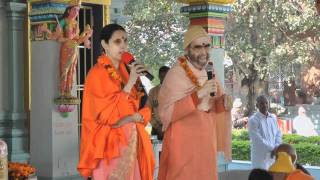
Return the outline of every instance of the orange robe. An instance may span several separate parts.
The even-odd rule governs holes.
[[[215,97],[215,106],[211,109],[209,113],[197,110],[198,101],[196,94],[196,87],[187,76],[185,71],[178,62],[167,74],[160,91],[159,98],[159,114],[165,131],[162,149],[158,179],[163,180],[217,180],[217,152],[223,152],[225,156],[226,160],[231,160],[231,120],[230,111],[223,109],[217,107],[223,105],[223,90],[219,87]],[[206,71],[200,71],[194,68],[188,63],[189,67],[197,78],[200,84],[203,85],[207,79]]]
[[[119,158],[121,149],[128,146],[129,140],[126,136],[125,126],[118,128],[110,128],[121,118],[138,112],[144,117],[144,123],[135,123],[137,134],[137,159],[139,164],[141,179],[146,180],[153,180],[154,160],[152,146],[149,136],[145,130],[145,126],[151,118],[151,110],[147,107],[138,110],[139,103],[140,99],[137,91],[135,87],[132,90],[130,94],[125,93],[122,89],[123,84],[127,83],[129,75],[123,63],[120,63],[118,73],[113,73],[116,71],[110,60],[107,56],[100,56],[98,62],[90,71],[86,80],[83,98],[82,119],[81,144],[80,149],[80,161],[78,165],[78,170],[82,176],[87,177],[92,175],[92,171],[97,168],[101,160],[108,166],[109,162],[114,159]],[[121,79],[123,79],[124,83],[121,83]]]
[[[313,177],[309,175],[304,173],[304,172],[300,170],[296,170],[292,172],[286,177],[286,180],[315,180],[315,178],[313,178]]]

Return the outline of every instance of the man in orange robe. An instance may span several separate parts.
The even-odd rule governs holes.
[[[98,62],[90,71],[86,80],[83,98],[83,106],[80,157],[80,161],[78,165],[78,170],[82,176],[87,177],[92,176],[93,171],[98,168],[105,169],[115,172],[118,179],[127,179],[125,178],[120,178],[130,171],[135,170],[130,167],[128,167],[126,172],[118,172],[118,169],[123,169],[131,164],[137,164],[138,170],[142,180],[153,180],[154,160],[151,142],[147,133],[145,130],[145,126],[151,118],[151,113],[150,108],[146,107],[139,110],[140,95],[134,87],[129,94],[122,90],[123,84],[128,82],[129,75],[123,62],[120,62],[118,71],[112,64],[110,59],[105,55],[99,57]],[[116,127],[120,120],[129,116],[138,113],[143,117],[143,122],[127,123],[127,125]],[[133,131],[136,136],[128,137],[128,130]],[[114,159],[120,162],[112,168]],[[129,156],[124,158],[120,156],[127,153]],[[102,173],[110,173],[105,170],[102,170]],[[122,148],[127,150],[122,152]],[[131,127],[135,124],[135,128]]]
[[[200,26],[191,26],[184,36],[184,43],[185,55],[179,58],[177,62],[168,73],[160,90],[159,97],[159,115],[163,125],[163,130],[165,131],[162,149],[158,179],[163,180],[217,180],[217,160],[218,152],[221,152],[227,160],[231,160],[231,120],[230,111],[231,105],[227,103],[227,99],[222,88],[215,78],[209,81],[205,68],[209,60],[209,52],[211,48],[211,41],[206,31]],[[210,92],[215,92],[215,96],[210,96]]]

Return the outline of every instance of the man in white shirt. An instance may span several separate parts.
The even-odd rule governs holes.
[[[280,130],[278,126],[277,119],[275,115],[268,112],[269,104],[267,99],[264,95],[260,95],[256,100],[256,107],[260,110],[250,117],[248,124],[249,134],[251,142],[251,156],[252,168],[268,169],[272,164],[275,160],[271,157],[271,153],[282,141],[282,136]]]
[[[300,106],[298,110],[298,116],[294,118],[293,123],[293,129],[294,129],[296,134],[308,137],[311,136],[317,136],[318,134],[313,123],[309,117],[307,117],[306,112],[307,111],[303,108],[305,107]]]

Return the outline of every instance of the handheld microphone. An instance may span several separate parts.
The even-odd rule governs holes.
[[[205,68],[206,72],[207,72],[208,80],[210,80],[215,77],[215,74],[213,68],[213,63],[212,62],[208,62],[208,63]],[[210,96],[215,96],[215,94],[216,93],[212,92],[211,91]]]
[[[128,52],[124,52],[122,55],[122,58],[123,62],[127,65],[131,65],[134,61],[135,63],[135,60],[133,56],[133,55]],[[147,71],[145,71],[142,72],[151,82],[154,78],[154,76],[150,73]]]

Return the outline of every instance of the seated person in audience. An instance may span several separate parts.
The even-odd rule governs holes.
[[[310,175],[310,174],[303,166],[298,163],[297,162],[297,155],[296,151],[292,145],[284,143],[281,144],[276,148],[274,153],[272,154],[274,155],[279,152],[285,152],[289,155],[290,155],[293,165],[294,163],[295,168],[300,170],[304,172],[306,174]]]
[[[277,155],[276,156],[276,160],[274,164],[268,170],[272,173],[274,180],[313,180],[315,179],[311,176],[310,176],[308,171],[300,165],[296,163],[297,157],[296,151],[295,150],[291,145],[287,144],[280,144],[275,150],[273,154]]]
[[[267,171],[263,169],[254,169],[250,172],[248,180],[273,180],[273,176]]]

